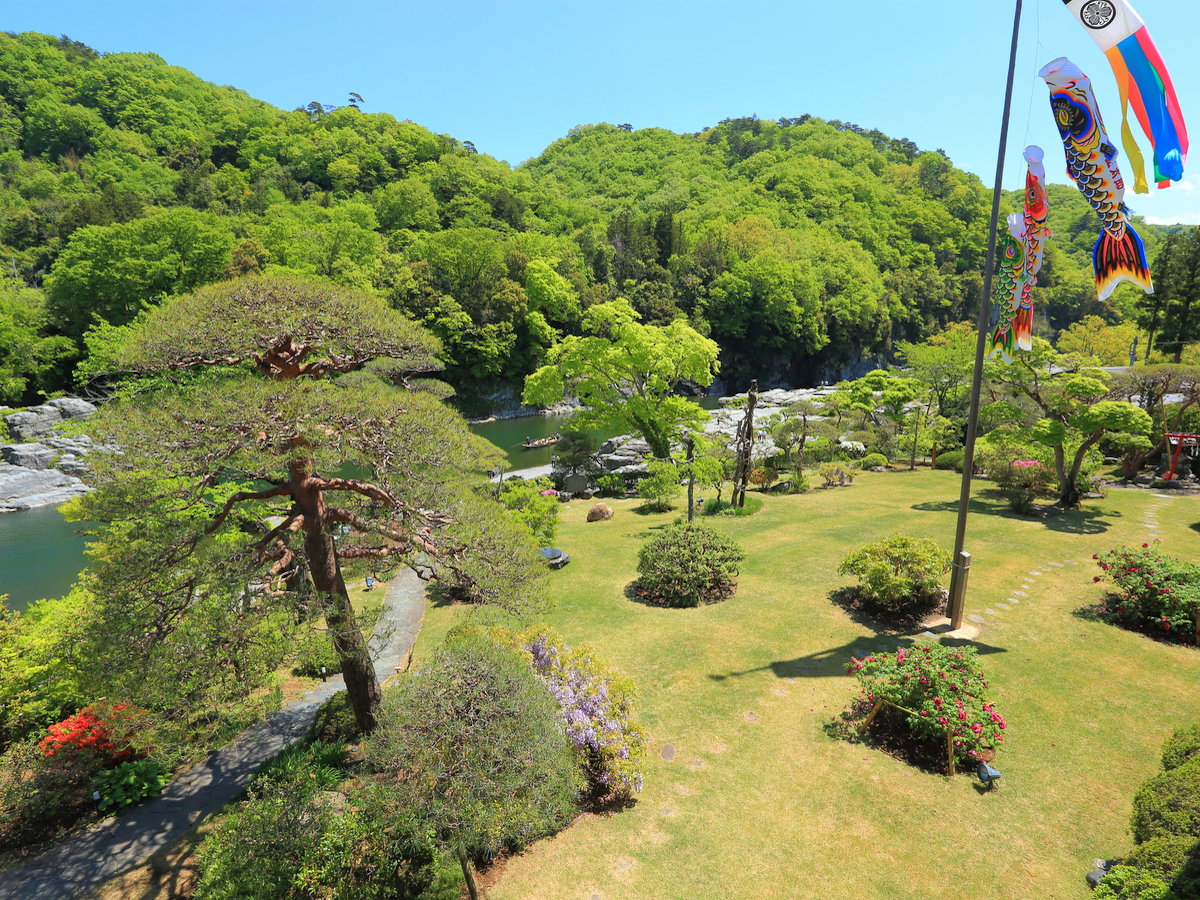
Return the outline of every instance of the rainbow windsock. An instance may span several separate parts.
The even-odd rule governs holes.
[[[1134,177],[1134,191],[1140,193],[1148,193],[1143,155],[1134,138],[1128,119],[1128,109],[1131,104],[1142,129],[1152,143],[1155,180],[1161,189],[1181,179],[1188,150],[1186,126],[1170,76],[1142,19],[1126,0],[1062,0],[1108,58],[1118,85],[1123,111],[1122,144]]]

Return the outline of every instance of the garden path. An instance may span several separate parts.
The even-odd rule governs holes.
[[[321,704],[345,687],[339,674],[240,734],[234,741],[173,780],[158,799],[103,821],[59,845],[0,874],[0,900],[65,900],[83,895],[142,862],[153,853],[176,840],[239,793],[260,765],[299,739],[308,731]],[[413,647],[422,622],[425,603],[424,584],[407,568],[388,581],[382,615],[369,644],[380,683],[393,675]]]

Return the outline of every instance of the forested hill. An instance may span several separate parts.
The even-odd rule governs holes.
[[[0,244],[7,276],[0,285],[0,403],[28,402],[40,391],[63,390],[85,352],[84,334],[100,320],[120,326],[161,298],[243,273],[273,269],[318,276],[375,291],[441,335],[451,381],[517,379],[537,365],[556,336],[579,329],[581,311],[594,302],[623,295],[652,323],[682,315],[721,344],[724,373],[734,385],[751,376],[800,382],[835,375],[843,366],[886,352],[895,339],[917,339],[978,309],[989,199],[978,178],[954,168],[942,153],[837,121],[730,119],[694,135],[608,125],[580,126],[516,171],[461,141],[362,107],[356,94],[343,106],[313,102],[291,111],[277,109],[233,88],[214,86],[152,54],[100,54],[68,38],[0,33]],[[1092,312],[1119,319],[1131,296],[1123,287],[1106,308],[1095,302],[1087,260],[1097,221],[1074,189],[1052,189],[1052,241],[1043,273],[1040,328],[1052,332]],[[1152,248],[1155,228],[1142,233]]]

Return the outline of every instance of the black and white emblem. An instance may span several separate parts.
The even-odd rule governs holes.
[[[1114,4],[1108,0],[1091,0],[1085,3],[1080,12],[1080,18],[1087,27],[1094,29],[1101,29],[1109,25],[1115,17],[1116,11]]]

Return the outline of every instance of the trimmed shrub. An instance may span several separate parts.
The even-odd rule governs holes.
[[[885,614],[902,615],[936,605],[943,598],[939,581],[951,568],[951,554],[933,541],[895,533],[881,541],[864,546],[846,556],[838,568],[838,574],[858,576],[862,595],[868,605]]]
[[[1038,496],[1056,496],[1056,475],[1037,459],[1021,459],[1007,462],[997,461],[988,469],[989,475],[1009,504],[1011,510],[1024,514],[1031,511]]]
[[[1140,844],[1157,837],[1170,835],[1200,837],[1200,758],[1194,757],[1190,760],[1145,782],[1134,795],[1131,828],[1135,841]]]
[[[724,599],[734,592],[739,563],[744,559],[744,553],[735,541],[702,523],[672,525],[647,542],[639,552],[637,590],[647,602],[676,608],[694,607],[701,603]]]
[[[1093,578],[1098,583],[1103,577],[1110,578],[1117,590],[1108,593],[1097,611],[1101,618],[1111,624],[1182,643],[1194,644],[1196,615],[1200,605],[1200,566],[1161,553],[1156,542],[1153,546],[1145,542],[1141,548],[1120,547],[1094,555],[1104,575]]]
[[[988,684],[978,663],[975,647],[949,647],[939,644],[923,644],[908,650],[900,648],[893,654],[882,652],[850,661],[846,670],[858,679],[867,706],[884,700],[901,719],[923,751],[921,755],[931,759],[947,759],[947,739],[953,740],[955,761],[973,765],[985,751],[994,751],[1002,741],[1006,722],[987,698]]]
[[[535,672],[559,704],[563,727],[575,750],[582,758],[582,769],[595,798],[603,801],[628,798],[642,788],[642,766],[645,750],[646,733],[631,719],[636,690],[631,682],[614,674],[596,659],[594,651],[585,645],[572,650],[559,636],[545,626],[538,625],[516,636],[513,643],[528,656]]]
[[[1162,755],[1162,766],[1164,770],[1169,771],[1178,767],[1200,753],[1200,721],[1189,726],[1185,726],[1176,730],[1164,744]]]
[[[1124,865],[1146,871],[1168,883],[1172,882],[1188,862],[1200,849],[1200,840],[1192,836],[1170,835],[1153,838],[1135,847],[1123,861]]]
[[[1093,896],[1096,900],[1180,900],[1167,884],[1150,873],[1126,866],[1120,865],[1112,868],[1095,889]]]
[[[871,469],[877,467],[885,467],[889,464],[887,457],[880,453],[868,453],[861,461],[860,465],[862,469]]]
[[[937,454],[935,465],[935,469],[952,469],[962,473],[965,459],[965,454],[963,450],[953,450],[951,451],[941,452]]]

